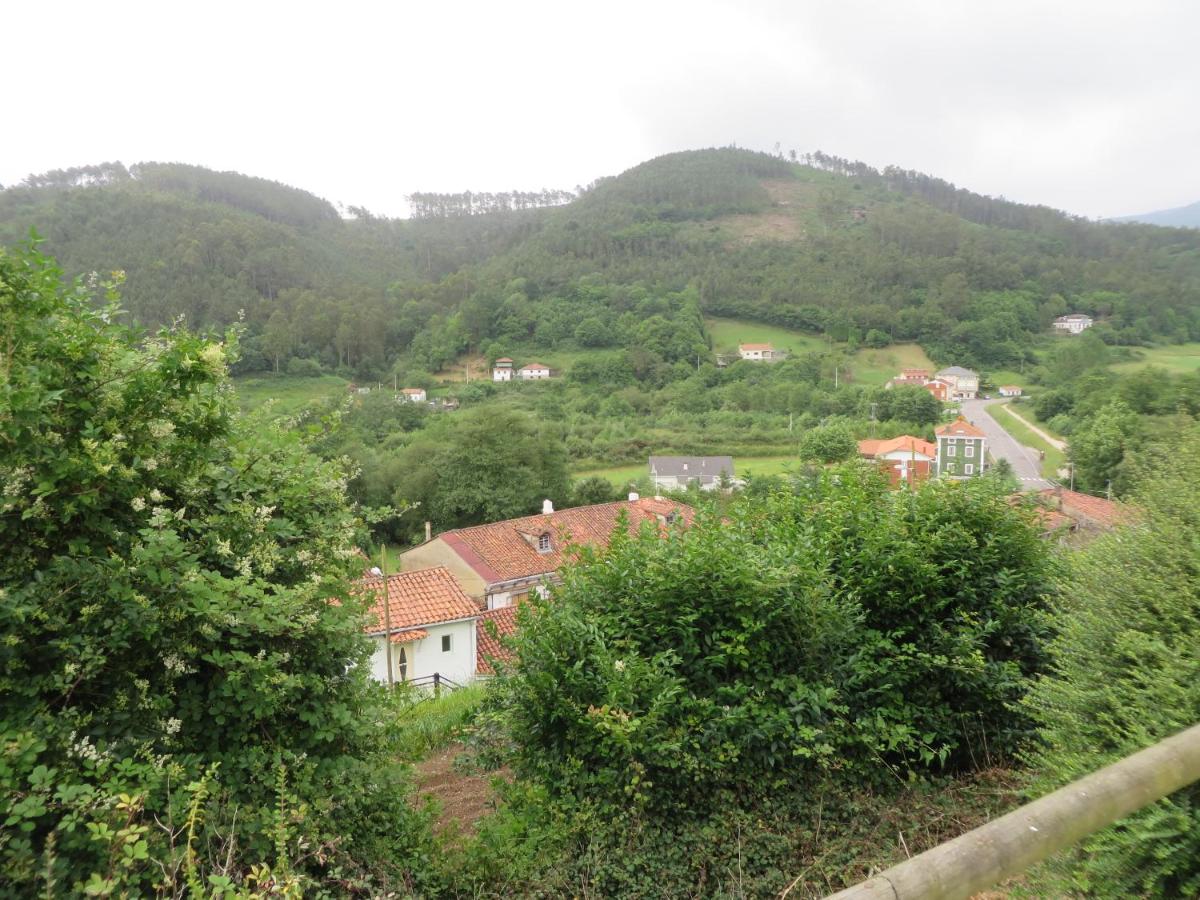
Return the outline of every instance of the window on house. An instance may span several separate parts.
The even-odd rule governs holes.
[[[948,441],[946,445],[947,456],[956,456],[956,445],[952,441]]]
[[[399,650],[397,664],[399,679],[402,682],[406,680],[408,668],[408,663],[405,649],[402,646]]]
[[[965,465],[965,475],[972,475],[974,472],[974,465],[969,463]]]
[[[538,539],[538,551],[543,553],[551,551],[551,539],[549,534],[541,534]]]
[[[442,652],[449,652],[451,649],[451,635],[443,635],[441,638],[441,646]]]
[[[968,443],[965,447],[965,457],[974,457],[974,444]]]

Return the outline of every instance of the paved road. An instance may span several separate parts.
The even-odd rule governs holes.
[[[1039,453],[1018,443],[993,417],[987,407],[1005,401],[998,399],[962,401],[962,415],[986,433],[988,449],[994,459],[1004,459],[1008,460],[1024,491],[1036,491],[1054,486],[1042,476]]]

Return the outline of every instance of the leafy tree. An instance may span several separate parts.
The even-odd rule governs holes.
[[[526,414],[502,408],[485,407],[442,419],[426,430],[399,454],[402,476],[397,489],[397,500],[414,500],[419,506],[408,518],[415,532],[421,518],[431,520],[438,530],[537,513],[547,497],[560,505],[572,494],[561,435],[555,429],[540,425]]]
[[[1115,488],[1120,494],[1124,486],[1120,479],[1120,467],[1127,450],[1136,445],[1140,437],[1141,427],[1137,415],[1122,401],[1113,401],[1103,408],[1084,426],[1073,431],[1069,447],[1070,458],[1074,471],[1075,484],[1082,490],[1097,493]]]
[[[844,423],[814,427],[806,432],[801,439],[799,447],[799,455],[801,459],[825,463],[837,462],[851,458],[857,451],[857,443],[850,429]]]
[[[344,497],[345,471],[315,458],[294,431],[238,417],[224,367],[236,350],[236,334],[223,344],[175,329],[145,340],[120,322],[115,286],[98,307],[82,282],[63,287],[53,263],[33,250],[0,253],[0,518],[0,693],[0,738],[7,749],[0,777],[7,818],[0,853],[0,878],[17,893],[38,893],[49,882],[75,892],[145,895],[226,865],[209,854],[228,836],[235,880],[254,862],[274,860],[282,883],[290,881],[288,857],[319,881],[376,879],[378,887],[403,884],[423,842],[419,818],[405,803],[406,780],[386,752],[389,719],[367,677],[361,601],[347,595],[358,525]],[[155,822],[182,830],[190,808],[197,832],[185,845]],[[322,849],[301,864],[300,845]]]
[[[1200,452],[1200,432],[1193,423],[1139,454],[1132,467],[1135,490],[1131,514],[1138,524],[1106,535],[1072,557],[1057,615],[1060,632],[1050,647],[1055,661],[1052,675],[1035,686],[1024,704],[1041,725],[1042,742],[1029,755],[1033,792],[1040,795],[1200,721],[1200,592],[1195,574],[1200,563],[1200,549],[1193,537],[1200,529],[1200,479],[1192,466],[1178,464]],[[1200,789],[1194,784],[1085,840],[1065,856],[1059,868],[1071,877],[1070,893],[1097,897],[1194,896],[1200,892]]]

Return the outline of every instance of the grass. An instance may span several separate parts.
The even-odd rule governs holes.
[[[275,400],[274,410],[282,414],[294,413],[314,400],[323,399],[333,395],[344,396],[348,382],[344,379],[333,375],[314,377],[271,376],[235,377],[233,381],[242,408],[247,411],[257,409],[269,400]]]
[[[505,354],[514,360],[514,370],[533,362],[540,362],[550,367],[555,377],[568,372],[577,361],[592,357],[611,355],[617,348],[565,350],[546,350],[531,346],[506,349]],[[460,357],[443,370],[432,376],[441,382],[465,382],[468,365],[470,370],[471,380],[491,380],[490,360],[476,354],[469,354]]]
[[[1111,368],[1118,372],[1129,372],[1152,366],[1163,368],[1177,374],[1186,374],[1200,370],[1200,342],[1195,342],[1131,351],[1136,359],[1115,364]]]
[[[898,376],[902,368],[923,368],[933,374],[938,368],[918,344],[896,344],[880,349],[860,349],[854,354],[851,364],[851,374],[855,383],[869,385],[882,385],[892,378]]]
[[[1011,370],[996,370],[987,372],[989,379],[995,386],[997,390],[1002,386],[1007,385],[1015,385],[1027,390],[1030,383],[1027,375]]]
[[[794,455],[774,455],[758,457],[743,456],[734,458],[735,473],[738,477],[776,475],[784,473],[789,466],[795,465],[798,461]],[[648,463],[634,464],[585,470],[574,473],[576,479],[598,476],[608,479],[614,486],[621,487],[648,475]]]
[[[827,346],[824,340],[817,336],[780,327],[741,320],[718,318],[705,318],[705,325],[712,338],[714,351],[718,353],[736,353],[738,343],[772,343],[776,349],[789,350],[793,355],[819,350]]]
[[[402,735],[396,752],[407,761],[418,760],[456,740],[471,722],[485,695],[486,685],[477,682],[442,694],[438,697],[422,692],[414,692],[412,703],[403,704],[397,716]]]
[[[997,418],[1003,426],[1019,443],[1045,453],[1041,466],[1043,476],[1049,478],[1057,478],[1059,469],[1066,467],[1067,461],[1066,454],[1049,444],[1014,416],[1007,403],[991,407],[1003,414]],[[1025,410],[1020,413],[1025,416]]]

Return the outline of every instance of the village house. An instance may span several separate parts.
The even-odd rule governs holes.
[[[928,479],[933,473],[936,461],[937,448],[934,444],[908,434],[891,439],[881,440],[874,439],[859,441],[859,458],[874,462],[887,472],[893,487],[902,484],[912,485]]]
[[[777,354],[771,343],[741,343],[738,348],[740,358],[744,360],[755,361],[772,361],[777,358]]]
[[[732,456],[693,457],[678,456],[650,456],[649,461],[649,475],[656,489],[684,489],[693,484],[703,490],[710,491],[721,487],[723,481],[730,486],[734,484],[734,466]]]
[[[935,398],[944,403],[950,401],[953,391],[953,386],[950,382],[940,379],[935,379],[928,380],[924,385],[925,389],[929,391]]]
[[[1003,385],[998,388],[999,395],[1003,397],[1019,397],[1023,395],[1023,390],[1020,386],[1012,385]]]
[[[539,380],[551,378],[551,371],[549,367],[540,363],[534,362],[521,367],[518,371],[518,375],[521,380]]]
[[[492,371],[492,377],[494,382],[510,382],[513,378],[513,371],[514,361],[510,358],[499,358],[495,360]]]
[[[427,401],[427,394],[425,390],[421,388],[405,388],[401,390],[401,399],[408,402],[422,403]]]
[[[366,633],[373,639],[374,649],[371,660],[371,674],[378,681],[385,683],[416,682],[424,684],[444,680],[463,685],[475,677],[477,663],[477,623],[481,615],[478,604],[468,596],[447,568],[436,566],[384,576],[375,568],[356,583],[356,588],[372,597]]]
[[[960,366],[951,366],[938,371],[935,377],[951,385],[950,400],[964,400],[975,399],[979,389],[979,377],[978,373]]]
[[[1094,324],[1092,317],[1082,314],[1075,313],[1059,317],[1054,320],[1054,329],[1058,332],[1073,335],[1079,334]]]
[[[557,582],[557,570],[573,557],[573,545],[606,546],[623,513],[631,530],[647,522],[663,527],[678,522],[691,524],[695,512],[690,506],[659,498],[640,498],[634,492],[628,500],[555,511],[551,502],[545,501],[542,514],[444,532],[400,554],[405,570],[444,565],[457,579],[466,593],[486,609],[503,608],[528,597],[533,591],[544,593],[549,585]]]
[[[953,422],[939,426],[935,430],[937,444],[936,471],[938,475],[954,478],[970,477],[982,473],[985,467],[986,443],[986,436],[984,432],[969,422],[964,417],[960,416]]]

